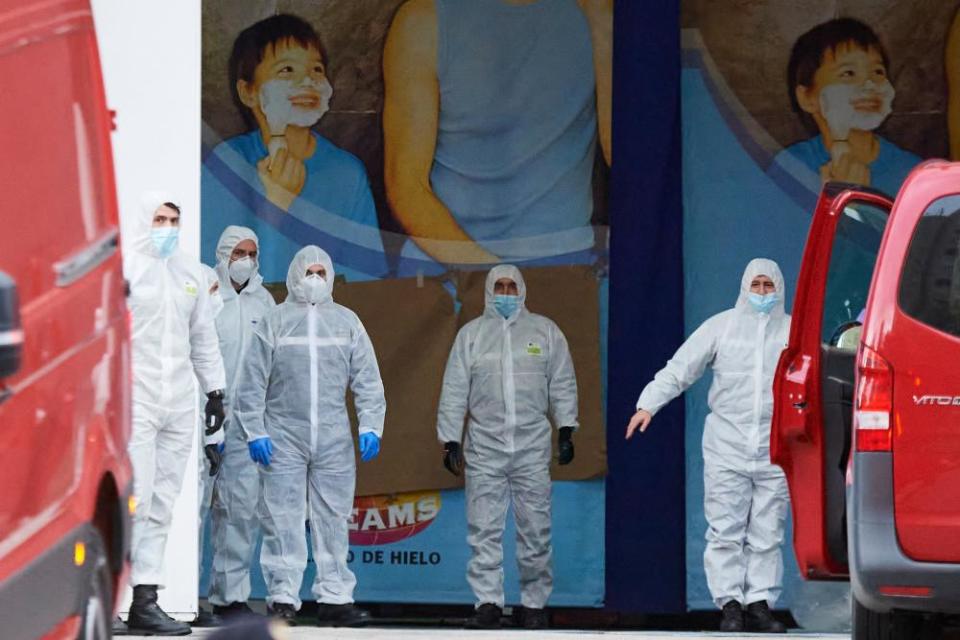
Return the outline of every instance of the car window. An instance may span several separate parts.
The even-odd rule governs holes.
[[[899,305],[904,312],[927,325],[956,336],[960,336],[960,195],[951,195],[937,200],[928,206],[915,228],[903,268],[898,295]]]
[[[858,340],[850,338],[854,334],[850,331],[861,321],[879,248],[888,218],[888,212],[885,208],[854,200],[846,205],[837,224],[831,255],[825,292],[822,331],[822,343],[855,351]]]

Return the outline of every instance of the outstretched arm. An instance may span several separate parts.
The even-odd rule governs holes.
[[[685,341],[666,365],[643,390],[636,405],[637,410],[628,425],[626,437],[630,438],[638,427],[642,433],[646,429],[653,417],[662,407],[682,393],[701,377],[708,365],[714,360],[716,353],[717,332],[715,320],[709,320],[702,325]]]

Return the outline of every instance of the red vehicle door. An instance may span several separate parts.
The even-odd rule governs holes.
[[[808,578],[842,578],[847,577],[845,493],[845,475],[850,446],[856,350],[859,343],[859,327],[892,202],[888,196],[865,188],[831,182],[823,188],[814,214],[804,252],[792,313],[792,326],[788,345],[780,359],[774,381],[774,412],[771,430],[771,460],[784,469],[789,485],[794,521],[794,546],[801,573]]]
[[[113,614],[115,586],[124,570],[128,536],[130,465],[126,450],[130,424],[128,327],[118,237],[118,220],[109,137],[110,119],[104,99],[93,21],[88,0],[0,1],[0,78],[5,79],[0,105],[0,171],[4,190],[0,239],[0,270],[5,276],[8,302],[0,315],[0,331],[10,340],[9,319],[16,315],[15,339],[23,345],[19,354],[0,368],[0,487],[0,615],[3,638],[76,637],[78,624],[94,630]]]

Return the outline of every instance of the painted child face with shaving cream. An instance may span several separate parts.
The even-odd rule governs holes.
[[[864,49],[853,43],[825,52],[822,63],[815,73],[812,87],[798,87],[798,99],[802,107],[812,115],[823,133],[829,133],[834,141],[847,140],[852,129],[867,132],[877,129],[891,113],[895,91],[887,76],[887,70],[880,52],[873,48]]]
[[[254,71],[253,81],[240,88],[240,94],[243,101],[253,112],[261,129],[267,138],[284,135],[288,126],[308,128],[316,124],[329,108],[329,103],[333,90],[326,76],[325,67],[319,51],[313,48],[305,48],[295,42],[288,42],[267,48],[261,61]]]

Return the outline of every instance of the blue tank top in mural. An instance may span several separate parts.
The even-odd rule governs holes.
[[[557,254],[583,250],[593,245],[593,234],[589,225],[593,207],[591,184],[597,136],[597,121],[592,46],[587,22],[575,0],[540,0],[527,4],[511,4],[501,0],[436,0],[438,23],[438,71],[440,104],[437,146],[431,176],[432,188],[468,234],[494,253],[506,257],[529,252],[531,243],[538,242],[537,253]],[[510,251],[509,244],[518,245],[518,252]]]

